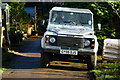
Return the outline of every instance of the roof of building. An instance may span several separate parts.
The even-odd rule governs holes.
[[[53,7],[52,10],[59,11],[74,12],[83,13],[91,13],[92,15],[92,12],[88,9],[83,9],[73,8],[61,7]]]

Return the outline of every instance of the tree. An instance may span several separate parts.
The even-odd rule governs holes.
[[[29,20],[28,16],[25,11],[24,8],[25,3],[21,2],[23,3],[17,2],[13,3],[10,3],[11,9],[10,13],[11,11],[11,15],[12,19],[14,19],[18,22],[29,22]]]
[[[114,12],[119,18],[120,20],[120,1],[116,2],[108,2],[108,3],[112,8],[114,11]]]
[[[12,25],[16,25],[16,28],[21,31],[24,31],[25,32],[27,28],[28,27],[24,24],[30,22],[30,19],[26,13],[24,9],[24,7],[26,3],[22,2],[12,2],[11,4],[10,2],[11,9],[10,10],[12,21]]]

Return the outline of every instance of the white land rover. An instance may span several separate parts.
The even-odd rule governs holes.
[[[47,67],[47,63],[48,65],[52,60],[57,59],[65,60],[69,58],[75,59],[79,61],[79,60],[83,60],[87,62],[87,68],[90,69],[94,69],[96,65],[97,61],[97,57],[98,45],[97,38],[94,34],[93,19],[93,13],[88,9],[79,9],[73,8],[57,7],[53,7],[50,12],[49,19],[48,23],[47,30],[44,34],[44,35],[41,40],[41,45],[42,49],[41,56],[41,67]]]

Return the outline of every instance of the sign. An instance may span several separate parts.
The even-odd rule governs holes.
[[[120,39],[106,39],[104,40],[103,53],[103,57],[104,59],[113,60],[120,60]]]

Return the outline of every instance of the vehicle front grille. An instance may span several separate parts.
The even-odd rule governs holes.
[[[64,47],[69,48],[83,48],[84,46],[83,47],[84,43],[83,45],[84,42],[82,38],[68,37],[62,37],[58,36],[57,39],[57,46],[61,46],[62,48],[66,48]]]

